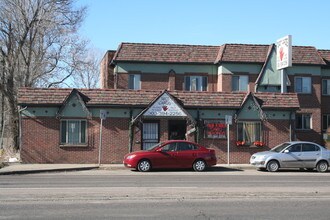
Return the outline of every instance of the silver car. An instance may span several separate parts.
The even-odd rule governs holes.
[[[260,169],[266,169],[271,172],[275,172],[279,170],[279,168],[305,168],[309,170],[316,168],[317,171],[322,172],[327,172],[330,162],[330,150],[328,150],[324,147],[312,142],[295,141],[293,142],[286,142],[279,145],[273,148],[269,151],[259,152],[252,155],[250,159],[250,164]]]

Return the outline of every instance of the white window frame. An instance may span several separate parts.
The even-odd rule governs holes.
[[[310,77],[306,77],[299,76],[295,77],[295,91],[296,93],[305,94],[311,94],[312,92],[312,78]],[[298,82],[299,78],[301,81],[301,85],[297,85],[299,84]],[[301,92],[300,90],[301,88]]]
[[[304,113],[300,114],[296,114],[296,127],[295,125],[296,129],[297,130],[311,130],[312,128],[312,114],[307,113]],[[298,116],[301,116],[301,120],[302,120],[300,124],[302,125],[301,128],[299,128],[297,127],[298,123],[297,124]],[[307,127],[306,122],[305,124],[306,118],[305,120],[306,116],[310,117],[309,118],[309,127]]]
[[[330,96],[330,79],[322,79],[322,95]],[[326,83],[326,84],[324,83],[325,81]],[[327,90],[326,91],[326,92],[323,91]]]
[[[184,87],[186,91],[207,91],[208,89],[208,77],[206,76],[197,76],[191,75],[193,76],[185,76],[184,80],[185,84],[185,86]],[[203,83],[204,81],[206,85],[204,87],[204,83]],[[189,83],[188,85],[188,81],[189,79]]]
[[[141,75],[139,74],[129,74],[128,81],[128,89],[136,90],[140,90],[141,88]],[[133,78],[132,81],[133,79],[133,84],[131,84],[131,78]]]
[[[88,135],[87,134],[88,129],[87,124],[87,120],[83,119],[62,119],[60,122],[60,143],[61,145],[78,146],[83,146],[87,145],[88,141],[87,139]],[[79,122],[79,132],[78,143],[73,143],[69,142],[69,122]],[[83,120],[85,123],[85,138],[84,142],[82,142],[82,138],[81,123]],[[62,141],[62,133],[63,135],[62,126],[62,122],[66,121],[64,122],[66,122],[65,142]]]
[[[261,122],[259,121],[241,121],[237,122],[237,141],[244,141],[246,145],[250,145],[254,143],[256,141],[263,141],[262,126]],[[239,124],[243,124],[242,125],[243,132],[247,130],[246,127],[249,124],[258,124],[259,126],[259,138],[258,136],[257,138],[255,133],[254,136],[251,140],[247,140],[246,137],[245,133],[239,134],[240,131],[239,130],[240,127]],[[242,140],[239,139],[240,136],[242,136]],[[254,132],[256,133],[255,130]]]
[[[233,75],[232,80],[232,91],[238,91],[236,92],[244,91],[248,91],[249,83],[249,76],[247,75]],[[234,83],[234,79],[235,79],[238,78],[238,84],[236,89]]]

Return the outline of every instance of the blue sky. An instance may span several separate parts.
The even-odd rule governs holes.
[[[267,0],[152,0],[77,0],[77,4],[89,6],[87,17],[81,28],[80,33],[83,37],[89,39],[92,46],[98,49],[103,53],[107,50],[117,49],[118,45],[122,42],[152,43],[187,44],[208,45],[221,45],[225,43],[270,44],[282,37],[291,33],[294,45],[305,46],[314,46],[319,49],[330,49],[330,0],[279,0],[275,1]]]

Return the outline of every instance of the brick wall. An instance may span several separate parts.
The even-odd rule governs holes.
[[[148,73],[145,73],[141,74],[141,89],[146,90],[161,90],[168,89],[169,78],[169,74],[158,74]]]
[[[218,77],[215,75],[208,75],[204,73],[182,74],[165,73],[163,74],[147,73],[135,72],[130,73],[117,73],[117,89],[128,89],[128,84],[129,74],[141,74],[141,90],[162,90],[166,89],[173,90],[184,90],[184,76],[199,75],[208,76],[208,91],[217,91]],[[170,74],[172,74],[171,76],[170,78]],[[231,90],[231,84],[230,87]]]
[[[321,76],[301,75],[301,76],[306,76],[311,77],[312,83],[312,94],[298,94],[298,97],[300,106],[300,110],[297,111],[298,114],[312,114],[312,130],[295,130],[295,139],[305,141],[312,141],[323,145],[322,132],[321,130],[322,128],[321,99]],[[289,76],[291,82],[291,86],[288,90],[288,92],[294,92],[294,77],[296,76],[300,76],[299,73],[294,76]]]
[[[218,84],[217,88],[219,92],[231,92],[232,90],[232,74],[219,74],[217,80]]]
[[[94,118],[88,121],[88,146],[84,147],[60,147],[60,120],[53,118],[48,118],[23,118],[22,123],[22,141],[21,158],[24,163],[98,163],[99,137],[99,128],[100,119]],[[128,129],[129,119],[115,118],[108,118],[103,122],[102,141],[102,152],[101,163],[121,163],[124,156],[129,151],[128,146],[129,146]]]
[[[110,65],[112,60],[114,56],[116,51],[112,51],[110,50],[109,52],[108,50],[102,59],[100,65],[100,87],[105,89],[108,88],[113,89],[114,87],[114,67]]]
[[[98,163],[99,139],[99,128],[100,118],[94,118],[88,121],[88,147],[60,147],[59,143],[60,141],[60,120],[53,118],[41,117],[39,118],[23,118],[22,123],[22,140],[21,159],[25,163]],[[263,123],[263,140],[267,146],[259,148],[250,146],[236,147],[236,135],[237,129],[234,123],[230,128],[230,163],[249,163],[249,159],[252,154],[256,152],[266,150],[275,146],[278,144],[289,140],[289,123],[285,120],[270,120]],[[103,123],[102,138],[102,152],[101,163],[107,164],[112,163],[122,163],[123,156],[129,152],[129,119],[123,118],[107,118]],[[204,139],[202,130],[200,143],[206,147],[210,147],[215,149],[218,157],[218,163],[227,163],[227,140],[217,139]],[[159,119],[160,131],[160,142],[168,140],[168,119]],[[133,151],[141,150],[141,128],[134,126],[134,132]],[[195,141],[194,132],[186,138],[190,141]],[[191,129],[188,126],[187,130]]]

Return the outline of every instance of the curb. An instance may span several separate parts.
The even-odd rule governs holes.
[[[100,166],[96,166],[92,167],[85,167],[67,168],[61,168],[47,169],[43,169],[37,170],[39,169],[31,170],[25,170],[9,171],[5,171],[1,172],[0,170],[0,175],[7,175],[24,174],[42,173],[52,172],[56,172],[71,171],[76,171],[87,170],[98,169],[99,167]]]

